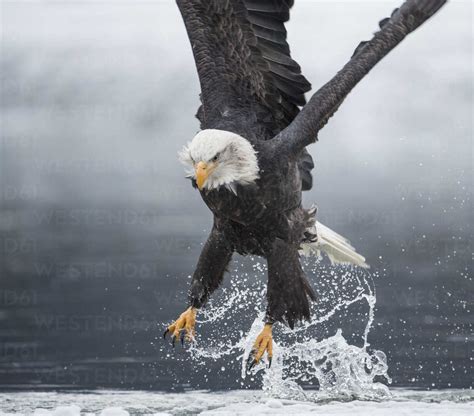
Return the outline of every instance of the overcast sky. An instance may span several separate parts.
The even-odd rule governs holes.
[[[179,215],[209,216],[195,191],[191,190],[176,156],[177,150],[199,130],[194,115],[198,105],[198,81],[187,36],[175,3],[171,0],[152,2],[15,2],[2,4],[3,144],[6,183],[17,187],[24,183],[35,188],[37,203],[121,203],[148,204]],[[419,204],[412,197],[418,194],[444,205],[441,193],[453,197],[468,196],[472,145],[472,3],[452,2],[424,26],[411,35],[361,82],[320,134],[320,142],[310,148],[316,164],[314,189],[305,195],[306,201],[318,203],[323,217],[342,207],[376,211],[404,203],[414,207]],[[359,41],[369,39],[379,20],[389,15],[400,1],[359,2],[297,1],[287,26],[292,53],[315,90],[335,74],[349,58]]]

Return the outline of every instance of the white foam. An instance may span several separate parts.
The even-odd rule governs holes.
[[[120,407],[108,407],[101,411],[100,416],[129,416],[129,412]]]
[[[223,393],[196,391],[184,393],[173,393],[126,391],[111,391],[77,392],[56,392],[46,393],[30,392],[0,393],[0,405],[5,412],[0,411],[0,416],[16,416],[37,414],[50,415],[55,412],[81,409],[81,416],[99,415],[115,404],[115,409],[125,409],[133,416],[161,416],[198,414],[205,415],[281,415],[290,416],[294,415],[381,416],[396,416],[416,414],[418,416],[439,416],[443,415],[458,416],[474,414],[474,390],[447,390],[429,391],[392,389],[392,396],[388,399],[376,401],[324,401],[294,400],[269,398],[267,392],[251,390],[236,390]],[[67,403],[75,405],[64,406]]]

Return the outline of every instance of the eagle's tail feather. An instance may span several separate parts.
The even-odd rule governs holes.
[[[303,255],[308,256],[312,255],[321,256],[321,252],[324,252],[328,257],[332,265],[333,264],[351,264],[365,268],[371,267],[366,262],[364,257],[356,252],[354,248],[347,239],[342,236],[321,223],[316,221],[314,225],[307,230],[306,236],[311,236],[311,238],[305,238],[301,245],[301,251]]]

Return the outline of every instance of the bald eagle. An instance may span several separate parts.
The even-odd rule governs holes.
[[[293,0],[177,0],[191,43],[201,87],[201,105],[196,113],[202,129],[181,151],[179,159],[189,167],[189,177],[214,216],[213,227],[201,253],[189,291],[189,307],[165,330],[164,338],[170,332],[174,346],[176,339],[193,341],[195,332],[196,314],[222,282],[224,274],[234,252],[263,256],[268,264],[267,304],[264,329],[257,338],[249,362],[250,367],[258,363],[266,351],[270,365],[272,354],[272,324],[281,322],[293,327],[296,322],[310,318],[310,301],[317,299],[300,265],[300,253],[325,251],[332,261],[367,266],[363,257],[356,253],[347,240],[315,221],[316,208],[306,209],[302,207],[302,191],[311,189],[313,161],[305,147],[317,141],[318,132],[336,111],[350,91],[378,62],[408,35],[441,8],[447,0],[408,0],[388,18],[379,23],[380,29],[370,41],[360,43],[348,63],[306,103],[304,95],[312,86],[301,73],[300,65],[291,58],[284,24],[288,19]]]

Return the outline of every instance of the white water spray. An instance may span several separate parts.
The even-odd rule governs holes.
[[[314,258],[306,260],[305,271],[319,298],[312,306],[312,321],[301,323],[293,331],[281,324],[274,325],[273,366],[268,370],[264,359],[248,375],[246,371],[246,361],[256,337],[263,327],[265,300],[266,267],[259,263],[255,263],[253,273],[241,272],[241,265],[236,264],[232,274],[230,289],[224,289],[198,317],[200,326],[208,330],[211,336],[204,337],[190,349],[197,360],[213,359],[222,360],[238,353],[241,361],[241,379],[254,378],[261,372],[264,390],[273,397],[314,401],[359,399],[378,400],[391,395],[387,387],[379,381],[384,378],[390,382],[385,354],[381,351],[371,350],[368,341],[368,336],[373,323],[376,298],[370,272],[349,266],[329,266]],[[360,346],[350,344],[337,325],[362,319],[364,323],[360,336]],[[362,317],[360,312],[352,316],[352,307],[367,310]],[[223,326],[227,332],[225,337],[226,341],[222,342]],[[335,328],[331,333],[323,337],[331,328]],[[253,321],[248,331],[248,321]],[[338,322],[342,315],[344,322]],[[312,388],[318,386],[319,390]]]

